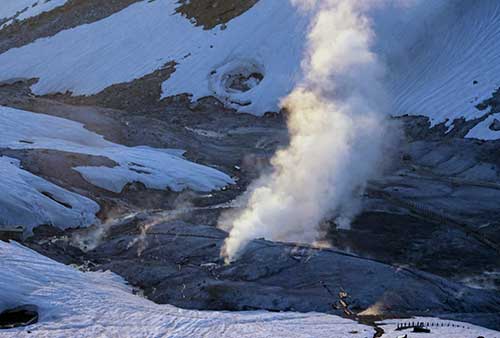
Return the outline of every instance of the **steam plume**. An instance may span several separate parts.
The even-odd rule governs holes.
[[[222,252],[227,262],[237,259],[251,239],[263,237],[271,240],[313,243],[320,235],[319,224],[327,218],[336,218],[338,223],[346,227],[359,210],[359,197],[368,181],[377,174],[382,153],[386,119],[383,110],[384,96],[380,80],[384,72],[375,54],[370,50],[374,35],[366,13],[366,1],[344,0],[290,0],[301,10],[306,11],[315,17],[308,36],[308,49],[302,65],[304,78],[288,97],[282,100],[282,105],[289,113],[288,126],[291,139],[288,147],[276,153],[271,162],[274,170],[253,183],[244,197],[246,208],[231,220],[232,227]]]

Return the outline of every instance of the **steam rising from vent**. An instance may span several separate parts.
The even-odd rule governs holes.
[[[366,1],[344,0],[291,0],[299,9],[315,16],[308,37],[308,49],[302,64],[304,79],[281,104],[289,113],[288,126],[291,139],[288,147],[277,152],[272,159],[272,172],[262,177],[251,185],[248,191],[242,198],[246,204],[246,208],[228,220],[228,215],[219,221],[221,227],[224,223],[233,224],[222,252],[227,262],[237,259],[250,240],[262,237],[273,240],[312,243],[320,237],[319,224],[326,219],[334,218],[342,227],[348,227],[352,219],[359,210],[360,196],[365,188],[367,181],[377,175],[382,157],[386,119],[383,110],[384,96],[380,80],[384,72],[376,56],[370,50],[374,35],[366,14]]]

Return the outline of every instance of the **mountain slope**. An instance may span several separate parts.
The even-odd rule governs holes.
[[[302,55],[304,36],[308,22],[287,2],[261,1],[244,14],[230,22],[224,30],[220,25],[210,30],[194,26],[181,15],[175,13],[176,5],[174,1],[159,0],[152,2],[143,1],[130,6],[122,11],[95,23],[64,31],[52,37],[38,40],[32,44],[8,51],[0,56],[0,80],[16,77],[41,78],[33,87],[34,94],[44,94],[70,91],[76,95],[88,95],[95,94],[116,83],[127,82],[145,75],[171,62],[176,62],[176,70],[163,85],[163,96],[191,93],[194,100],[204,96],[213,95],[241,111],[259,114],[278,110],[278,98],[284,96],[291,90]],[[247,85],[254,88],[248,91],[232,86],[231,81],[238,81],[240,75],[247,78]],[[287,48],[275,48],[287,41]],[[288,39],[292,31],[295,39]]]
[[[195,10],[190,11],[171,0],[158,0],[153,2],[141,1],[99,21],[63,31],[53,36],[41,39],[17,49],[12,49],[0,55],[0,80],[19,77],[40,78],[32,88],[36,94],[63,93],[68,91],[75,95],[94,95],[115,84],[131,82],[174,62],[176,68],[162,84],[162,98],[187,92],[193,101],[206,96],[214,96],[236,110],[261,115],[266,112],[279,110],[279,100],[291,90],[300,76],[300,61],[305,49],[305,33],[312,17],[310,13],[303,13],[286,1],[258,1],[253,7],[245,6],[238,13],[236,4],[232,7],[239,15],[226,23],[204,27],[198,26]],[[375,29],[378,35],[375,48],[387,64],[387,83],[392,115],[421,115],[429,117],[432,125],[446,122],[450,129],[455,119],[484,119],[487,113],[474,107],[489,97],[500,85],[500,67],[497,61],[500,56],[500,4],[494,0],[486,0],[476,3],[463,0],[453,3],[420,1],[414,6],[382,6],[372,9]],[[496,130],[490,130],[488,138],[498,138]],[[477,132],[469,136],[481,136]]]

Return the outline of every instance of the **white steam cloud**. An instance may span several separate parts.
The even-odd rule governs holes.
[[[381,85],[383,69],[377,57],[371,50],[374,35],[370,21],[366,14],[368,1],[344,0],[291,0],[294,5],[314,17],[308,37],[308,48],[302,64],[304,79],[281,104],[289,113],[288,126],[291,139],[288,147],[277,152],[272,159],[273,170],[252,184],[243,198],[247,206],[228,221],[227,217],[219,224],[228,222],[232,225],[222,253],[227,262],[237,259],[246,245],[253,239],[263,237],[270,240],[312,243],[320,237],[319,224],[326,219],[335,218],[341,226],[346,227],[359,210],[360,196],[369,180],[378,174],[383,151],[386,117],[384,113],[384,92]]]

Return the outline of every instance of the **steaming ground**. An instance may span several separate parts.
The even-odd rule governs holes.
[[[124,292],[122,286],[99,274],[80,274],[11,243],[1,248],[7,259],[0,260],[20,282],[4,281],[6,285],[23,285],[13,294],[13,304],[30,300],[43,305],[38,332],[50,336],[55,328],[64,334],[91,336],[104,325],[123,334],[123,319],[89,316],[89,306],[108,313],[124,313],[152,324],[147,327],[125,326],[131,332],[190,333],[236,326],[251,334],[256,330],[289,329],[296,334],[307,324],[305,336],[317,330],[341,336],[365,335],[366,326],[330,315],[343,316],[372,325],[374,320],[417,315],[459,320],[498,330],[500,321],[499,278],[500,160],[498,139],[500,104],[498,77],[498,2],[485,0],[479,3],[415,2],[417,7],[391,7],[393,15],[380,8],[343,8],[344,25],[337,24],[335,11],[323,14],[326,23],[348,29],[328,38],[350,37],[338,50],[323,44],[322,21],[318,20],[308,40],[305,33],[315,10],[272,1],[227,2],[221,7],[211,0],[200,0],[210,12],[199,11],[198,3],[175,4],[168,0],[144,1],[118,0],[104,4],[91,1],[52,2],[43,6],[61,5],[38,15],[35,7],[25,13],[35,15],[0,29],[0,75],[0,101],[9,130],[0,130],[3,183],[22,203],[9,198],[6,206],[18,208],[12,215],[32,215],[28,220],[19,217],[8,223],[32,223],[35,235],[22,243],[60,262],[79,266],[82,270],[110,270],[123,277],[151,301],[194,310],[263,310],[292,312],[281,315],[205,313],[155,305]],[[164,159],[163,149],[185,149],[183,163],[214,173],[225,182],[212,191],[177,191],[152,185],[142,165],[152,158],[132,151],[140,145]],[[244,216],[247,204],[283,226],[244,230],[239,244],[248,244],[237,261],[225,266],[219,254],[229,234],[217,228],[222,213]],[[135,169],[132,179],[112,190],[72,168]],[[40,134],[40,124],[21,134],[16,125],[28,127],[30,119],[19,118],[43,114],[73,129],[62,139],[59,130]],[[400,137],[382,146],[377,135],[385,130],[384,114],[409,115],[395,119],[402,131]],[[61,288],[42,288],[58,306],[48,307],[31,286],[61,278]],[[397,97],[396,107],[386,106],[377,84],[383,63],[390,97]],[[270,187],[290,202],[285,216],[280,202],[265,207],[258,196],[277,197],[265,191]],[[76,229],[61,229],[78,226],[81,214],[105,225]],[[271,242],[253,237],[312,242],[320,233],[322,241],[312,246],[294,243]],[[201,181],[190,171],[177,171],[183,184]],[[177,45],[164,27],[185,27]],[[105,152],[84,142],[96,139],[112,147]],[[77,304],[76,288],[89,301],[82,309]],[[40,91],[55,85],[61,92],[39,97]],[[293,94],[282,103],[289,112],[273,113],[293,88]],[[115,306],[94,300],[97,293],[107,296]],[[357,147],[361,159],[341,151]],[[87,96],[71,96],[91,87],[96,89]],[[86,318],[86,326],[75,327],[71,321]],[[165,323],[165,317],[177,323],[177,332]],[[346,59],[330,52],[336,51],[357,56]],[[68,142],[83,134],[74,147],[68,150]],[[384,165],[380,168],[376,160],[382,148]],[[389,323],[385,335],[399,335]],[[366,23],[362,16],[369,12],[376,20]],[[166,164],[157,169],[166,174],[172,167]],[[137,154],[141,163],[123,158]],[[329,76],[339,77],[332,90]],[[321,312],[329,315],[299,314],[295,312]],[[276,56],[276,46],[287,45],[280,54]],[[21,328],[7,334],[29,334]],[[258,195],[241,195],[246,191],[260,191]],[[460,337],[457,332],[433,332]],[[100,175],[111,182],[114,175]],[[467,338],[476,331],[463,331]],[[239,113],[247,111],[263,117]]]
[[[327,218],[336,218],[347,224],[356,216],[359,196],[363,193],[368,180],[375,177],[382,161],[383,137],[387,137],[386,122],[380,103],[384,100],[380,82],[383,72],[376,55],[370,50],[374,34],[366,16],[361,2],[349,2],[327,1],[321,2],[297,1],[296,6],[316,11],[308,37],[309,41],[303,64],[305,79],[281,102],[288,112],[288,127],[290,135],[290,145],[276,154],[271,160],[273,168],[271,174],[266,174],[253,184],[244,197],[248,206],[234,218],[223,218],[223,222],[230,225],[229,238],[225,241],[224,255],[228,261],[236,260],[250,240],[262,237],[273,240],[304,243],[312,243],[320,238],[319,224]]]

